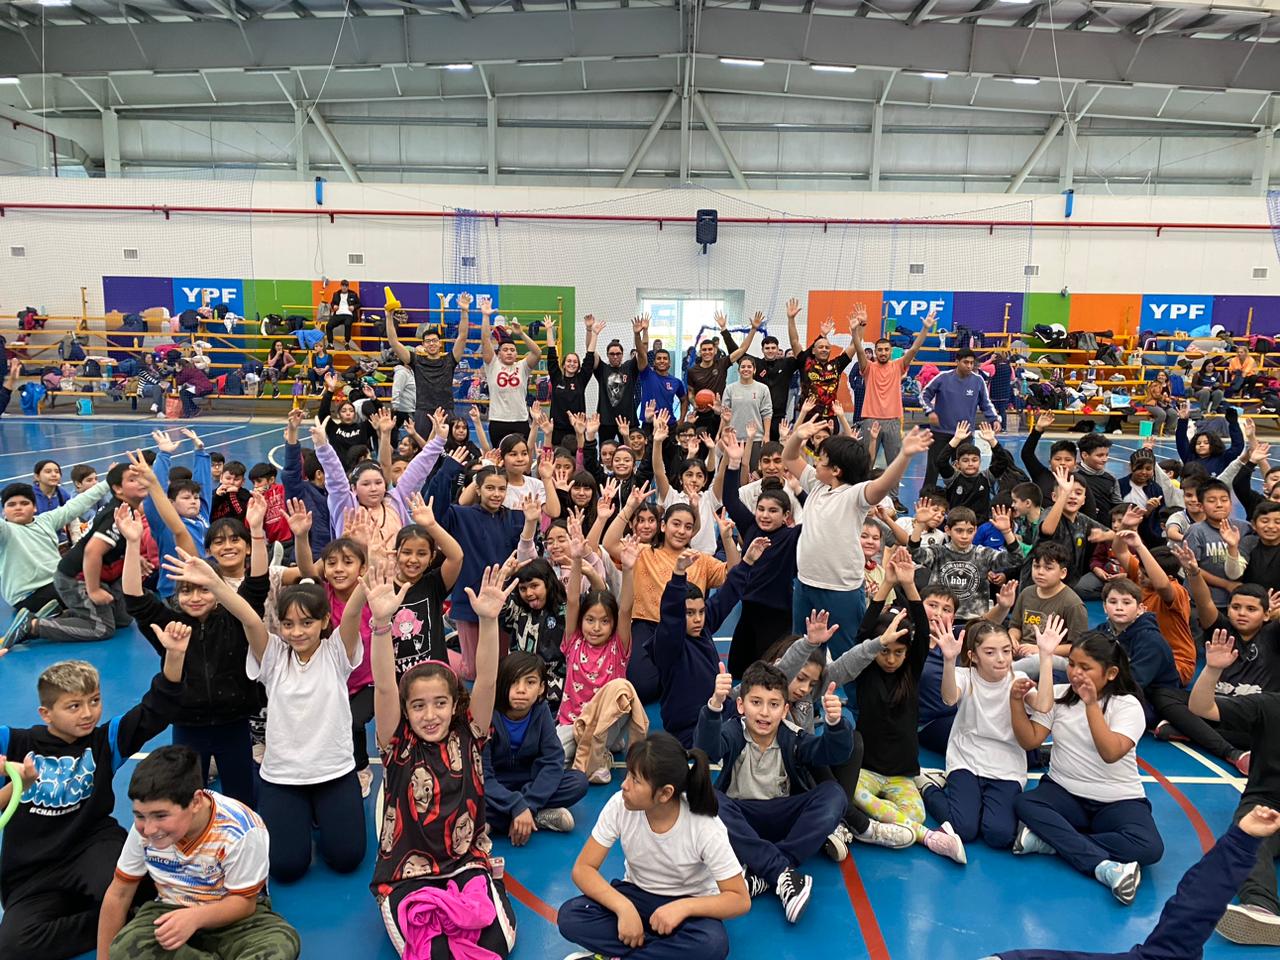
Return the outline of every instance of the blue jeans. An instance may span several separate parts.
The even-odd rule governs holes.
[[[660,936],[650,927],[649,918],[658,908],[679,898],[653,894],[627,881],[613,880],[610,885],[634,905],[644,925],[644,941],[642,947],[632,949],[618,940],[617,917],[612,911],[586,896],[572,898],[563,904],[558,913],[558,925],[561,935],[569,941],[604,956],[615,957],[625,956],[630,960],[685,960],[691,956],[702,960],[725,960],[729,952],[729,940],[722,920],[705,917],[690,917],[668,935]]]
[[[767,800],[731,799],[718,790],[719,816],[729,834],[731,844],[740,862],[773,886],[782,872],[789,868],[798,866],[807,858],[817,853],[845,814],[850,799],[837,781],[827,781],[806,792]]]
[[[1090,876],[1103,860],[1138,863],[1145,866],[1158,862],[1163,855],[1164,847],[1152,815],[1150,802],[1144,798],[1104,802],[1090,800],[1075,796],[1046,775],[1035,789],[1018,794],[1014,802],[1017,817],[1074,868]]]
[[[839,624],[839,629],[828,642],[827,648],[833,661],[854,646],[866,611],[866,595],[862,586],[852,590],[835,591],[809,586],[797,579],[794,583],[793,598],[793,631],[804,635],[806,618],[812,610],[828,610],[829,622]],[[856,699],[854,684],[846,684],[845,690],[851,700]]]

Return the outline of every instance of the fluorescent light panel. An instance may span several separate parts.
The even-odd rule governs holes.
[[[19,85],[21,82],[20,78],[13,76],[0,77],[0,85]]]
[[[821,64],[815,63],[810,65],[811,69],[817,72],[846,73],[852,73],[856,72],[856,67],[852,66],[829,64]]]
[[[930,80],[945,80],[949,78],[949,73],[945,71],[915,70],[917,71],[907,71],[910,75]]]
[[[994,79],[1005,82],[1021,85],[1037,85],[1041,82],[1040,78],[1025,76],[995,76]]]
[[[727,65],[749,67],[763,67],[766,61],[759,59],[729,57],[719,57],[719,63]]]
[[[443,69],[451,71],[469,71],[473,69],[474,65],[470,63],[448,63],[443,65]]]

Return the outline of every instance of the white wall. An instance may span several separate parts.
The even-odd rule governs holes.
[[[705,259],[699,253],[688,225],[534,227],[509,221],[496,229],[480,228],[477,280],[565,284],[577,287],[577,307],[622,322],[634,309],[637,286],[744,289],[747,306],[780,317],[785,297],[814,289],[1023,290],[1023,263],[1041,266],[1028,288],[1035,291],[1238,294],[1280,295],[1280,273],[1271,231],[1133,230],[982,229],[786,228],[721,226],[721,241]],[[24,213],[9,208],[0,219],[0,312],[11,314],[18,304],[32,303],[53,312],[79,311],[79,286],[88,286],[91,313],[101,311],[101,275],[291,278],[350,277],[428,281],[453,278],[453,220],[428,219],[318,218],[306,216],[164,216],[159,213]],[[648,191],[328,183],[324,205],[329,209],[524,210],[555,208],[603,213],[689,215],[698,206],[718,207],[722,216],[756,214],[874,218],[963,217],[1060,221],[1063,199],[974,195],[768,192],[720,194],[700,189]],[[0,178],[0,203],[26,201],[313,208],[311,183]],[[1091,197],[1077,197],[1073,221],[1145,221],[1267,224],[1262,198]],[[906,263],[919,257],[927,261],[925,277],[909,276]],[[347,252],[364,253],[364,267],[347,267]],[[1269,280],[1251,280],[1254,266],[1270,267]],[[121,259],[125,245],[141,251],[137,262]],[[26,246],[25,260],[8,257],[12,245]]]

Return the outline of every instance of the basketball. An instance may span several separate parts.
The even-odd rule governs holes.
[[[715,395],[712,390],[703,388],[695,394],[695,404],[698,410],[706,410],[711,408],[715,401]]]

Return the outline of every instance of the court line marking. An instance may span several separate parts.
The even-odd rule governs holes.
[[[847,894],[850,900],[861,937],[867,950],[869,960],[890,960],[890,954],[873,907],[853,857],[848,855],[840,864],[840,868]]]
[[[1216,837],[1199,811],[1181,791],[1152,765],[1140,757],[1136,757],[1139,768],[1145,770],[1156,779],[1187,817],[1196,833],[1202,849],[1202,853],[1206,853],[1215,845]]]
[[[551,924],[558,929],[558,911],[525,887],[513,875],[504,872],[503,878],[506,889],[516,900]]]
[[[1172,745],[1204,766],[1213,771],[1224,781],[1230,784],[1239,792],[1243,793],[1245,778],[1233,777],[1220,767],[1209,760],[1197,751],[1185,744],[1175,741],[1171,741]]]
[[[153,420],[149,423],[158,424],[141,434],[127,436],[81,444],[73,444],[59,447],[49,448],[43,451],[48,453],[61,451],[90,449],[120,443],[129,443],[146,439],[151,439],[152,432],[158,430],[177,430],[181,427],[167,426],[180,421],[164,421]],[[235,424],[224,429],[209,432],[206,436],[219,436],[233,431],[247,424]],[[28,455],[29,451],[0,452],[0,457],[12,456],[19,457]],[[81,422],[90,422],[87,418]],[[190,421],[181,421],[185,423]]]

